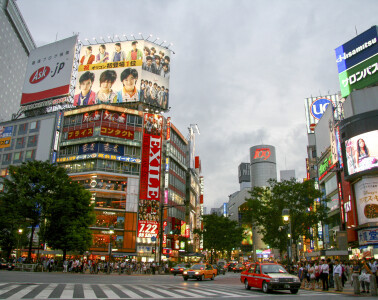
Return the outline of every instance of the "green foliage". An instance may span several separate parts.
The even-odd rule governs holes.
[[[40,227],[40,237],[43,242],[53,243],[51,226],[56,229],[56,236],[71,233],[85,227],[84,233],[75,233],[81,235],[82,242],[80,246],[77,242],[75,245],[75,250],[81,250],[87,246],[90,233],[88,230],[89,225],[93,222],[93,217],[90,213],[94,210],[89,204],[90,195],[83,188],[72,182],[64,169],[51,164],[49,162],[33,161],[21,164],[20,166],[10,166],[9,171],[9,178],[4,179],[4,192],[0,194],[0,224],[2,229],[0,232],[0,243],[2,247],[8,244],[7,249],[12,249],[16,244],[17,232],[18,228],[22,228],[31,227],[31,232],[29,246],[29,259],[31,254],[32,242],[34,231],[38,224]],[[75,213],[71,213],[71,220],[61,218],[65,213],[58,214],[58,210],[67,211],[67,208],[75,208]],[[64,250],[60,244],[55,244],[55,248]]]
[[[291,232],[293,240],[297,241],[300,236],[304,236],[309,239],[309,228],[316,226],[320,222],[325,220],[327,216],[327,206],[325,205],[328,200],[322,200],[322,204],[313,200],[322,197],[322,193],[314,187],[314,181],[297,182],[293,179],[289,181],[278,182],[275,180],[269,180],[269,187],[256,187],[250,192],[251,198],[247,199],[247,208],[243,216],[243,222],[250,223],[253,221],[254,226],[258,226],[259,230],[263,237],[263,241],[272,248],[280,249],[281,252],[286,250],[288,240],[287,233],[287,224],[284,224],[281,211],[285,208],[290,210]]]
[[[204,227],[203,231],[195,231],[200,234],[203,235],[204,249],[218,251],[231,253],[232,249],[239,247],[244,237],[244,230],[237,222],[223,216],[219,216],[215,214],[212,214],[203,216],[203,223]]]

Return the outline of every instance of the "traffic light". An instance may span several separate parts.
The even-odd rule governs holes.
[[[152,254],[155,254],[156,250],[155,248],[152,248]]]

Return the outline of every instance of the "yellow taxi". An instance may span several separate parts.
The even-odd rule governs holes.
[[[189,269],[183,271],[183,273],[182,273],[184,281],[186,281],[189,279],[203,280],[207,278],[213,280],[217,274],[217,269],[213,268],[210,264],[206,263],[198,263],[200,264],[196,264],[192,265]]]

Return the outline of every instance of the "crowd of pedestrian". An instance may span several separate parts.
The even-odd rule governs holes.
[[[355,260],[351,262],[341,261],[337,259],[333,260],[329,258],[318,260],[305,262],[301,262],[294,266],[293,270],[298,276],[302,283],[301,288],[309,289],[311,290],[320,289],[324,291],[328,291],[331,288],[341,292],[347,283],[351,284],[353,286],[361,287],[361,293],[370,293],[370,282],[371,278],[377,281],[378,275],[377,271],[378,265],[377,260],[367,261],[364,259],[360,261]]]

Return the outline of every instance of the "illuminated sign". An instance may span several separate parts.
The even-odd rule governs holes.
[[[340,89],[342,97],[347,97],[352,91],[364,88],[377,83],[378,81],[378,53],[376,55],[347,70],[339,74]]]
[[[271,154],[270,149],[268,148],[259,148],[261,149],[256,149],[254,155],[254,159],[259,159],[263,158],[265,160],[269,158]]]
[[[360,34],[346,43],[341,46],[335,49],[337,68],[338,66],[338,73],[341,73],[350,68],[373,56],[378,53],[377,32],[377,26],[372,26],[371,28]]]
[[[70,140],[75,139],[88,137],[93,136],[93,128],[88,128],[84,129],[70,131],[68,132],[67,139]]]
[[[150,201],[150,207],[158,206],[160,199],[160,183],[162,140],[162,131],[163,117],[159,115],[145,113],[143,120],[143,129],[142,152],[142,159],[140,177],[140,183],[139,202],[142,203],[145,201]],[[139,216],[139,222],[142,220]]]
[[[0,149],[2,148],[6,148],[10,147],[11,143],[11,138],[13,130],[13,126],[3,127],[5,126],[0,126]]]
[[[134,163],[139,163],[142,161],[139,159],[130,157],[114,155],[101,153],[95,153],[91,154],[87,154],[72,156],[66,157],[62,157],[57,159],[57,162],[66,162],[79,160],[92,159],[96,158],[103,159],[119,161]]]
[[[34,49],[30,54],[28,61],[25,77],[21,100],[21,105],[29,104],[38,101],[50,98],[65,96],[69,94],[69,89],[72,69],[73,65],[77,35],[69,38]]]
[[[332,166],[333,165],[332,160],[332,153],[331,153],[319,164],[318,171],[319,179],[323,178],[325,174]]]
[[[104,136],[108,136],[112,137],[121,138],[132,140],[134,139],[134,131],[123,129],[114,128],[103,126],[101,126],[101,129],[100,134]]]
[[[157,237],[159,231],[158,228],[158,222],[154,221],[147,221],[139,220],[138,225],[138,237],[143,238]]]
[[[319,98],[312,103],[310,109],[311,109],[311,113],[314,118],[318,120],[320,119],[326,110],[328,106],[331,102],[329,99],[325,98]]]
[[[378,222],[378,177],[367,177],[357,182],[354,186],[358,218],[358,224],[361,225],[368,223],[374,222]]]
[[[371,228],[367,229],[359,230],[358,233],[359,244],[360,246],[364,245],[373,244],[378,244],[378,228]]]

